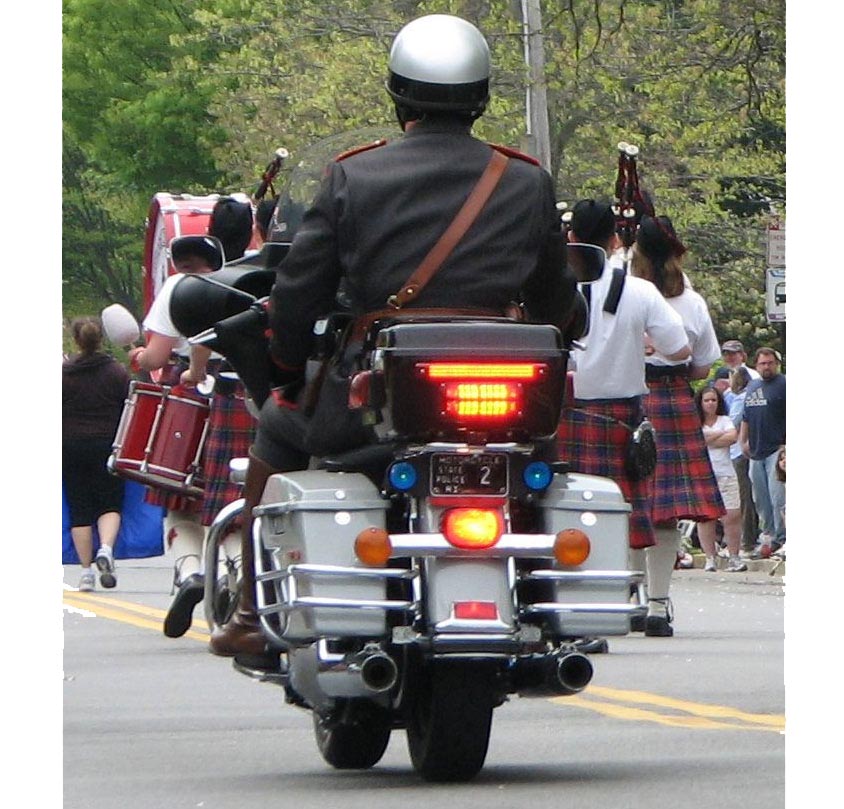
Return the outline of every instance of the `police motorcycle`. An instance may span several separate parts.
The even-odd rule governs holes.
[[[555,434],[564,398],[568,347],[558,329],[502,317],[416,315],[408,311],[352,325],[341,312],[315,324],[321,352],[310,365],[317,370],[355,327],[361,347],[349,388],[348,408],[374,429],[375,440],[367,446],[312,460],[309,470],[273,474],[254,513],[253,535],[258,613],[269,647],[280,655],[277,672],[240,671],[284,688],[286,702],[312,712],[317,747],[326,762],[338,769],[369,769],[382,758],[393,730],[405,730],[412,767],[427,781],[466,781],[483,769],[495,709],[512,697],[566,696],[582,692],[593,678],[593,662],[575,646],[584,637],[626,635],[630,626],[630,588],[642,575],[627,568],[629,506],[612,480],[576,473],[562,461],[547,461],[541,448]],[[227,357],[258,407],[276,384],[266,342],[266,301],[275,273],[263,266],[243,266],[183,279],[175,289],[171,313],[179,330]],[[229,620],[237,595],[236,562],[228,584],[207,576],[205,610],[211,627]],[[210,528],[206,569],[217,563],[224,537],[241,514],[243,500],[228,504]],[[567,259],[582,280],[596,280],[604,265],[600,248],[570,245]],[[276,262],[288,246],[278,241],[269,247]],[[232,461],[233,475],[242,480],[244,461]]]

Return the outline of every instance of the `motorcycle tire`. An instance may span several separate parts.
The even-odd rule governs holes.
[[[327,716],[313,712],[314,732],[317,746],[324,760],[336,769],[368,769],[378,763],[386,750],[391,735],[392,725],[389,713],[367,701],[356,701],[345,705],[342,709]]]
[[[492,668],[479,666],[477,662],[458,661],[450,662],[439,661],[429,667],[411,709],[406,731],[410,755],[414,768],[425,780],[435,782],[458,782],[470,780],[483,768],[491,731],[493,709],[498,702],[494,684],[496,672]]]

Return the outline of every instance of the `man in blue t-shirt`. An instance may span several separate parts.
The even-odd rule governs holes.
[[[785,543],[784,509],[785,505],[785,487],[775,474],[779,448],[786,443],[786,378],[780,371],[780,354],[772,348],[764,347],[757,350],[755,364],[761,377],[748,383],[739,440],[744,454],[750,458],[749,471],[755,504],[763,527],[762,544],[780,546]]]

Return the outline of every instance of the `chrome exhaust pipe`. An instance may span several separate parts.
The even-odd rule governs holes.
[[[511,688],[522,697],[541,697],[573,695],[583,690],[591,680],[594,672],[591,662],[588,657],[577,651],[555,655],[536,655],[519,659],[511,673]]]
[[[584,690],[593,677],[594,669],[591,662],[587,656],[579,652],[571,652],[558,658],[556,669],[556,675],[560,689],[559,693],[566,695],[576,694]]]
[[[390,656],[382,652],[377,652],[365,656],[357,665],[362,684],[369,690],[375,693],[382,693],[392,689],[398,678],[398,669],[396,664]]]

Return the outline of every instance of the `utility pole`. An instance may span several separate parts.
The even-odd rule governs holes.
[[[526,94],[526,112],[527,134],[532,152],[546,170],[551,171],[551,157],[545,74],[544,43],[543,39],[540,0],[521,0],[525,59],[527,67],[528,79]]]

